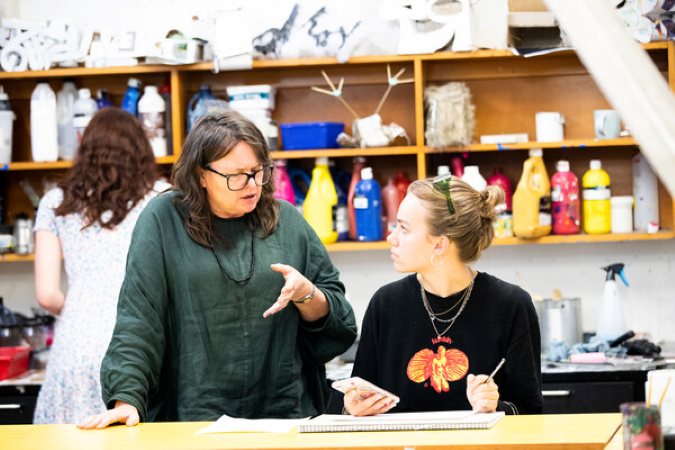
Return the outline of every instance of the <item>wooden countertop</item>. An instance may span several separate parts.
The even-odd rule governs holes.
[[[298,433],[294,430],[285,434],[267,433],[227,433],[194,435],[195,432],[207,426],[211,422],[145,423],[135,427],[117,426],[102,430],[79,430],[73,425],[10,425],[0,426],[0,439],[3,448],[29,450],[85,448],[89,450],[118,449],[276,449],[401,449],[405,447],[420,449],[430,449],[479,450],[501,448],[524,450],[536,449],[557,450],[599,450],[614,449],[621,438],[615,436],[621,424],[621,415],[617,413],[604,414],[545,415],[531,416],[507,416],[489,430],[418,431],[340,433]]]

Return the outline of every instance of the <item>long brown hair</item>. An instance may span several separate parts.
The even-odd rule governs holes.
[[[158,176],[158,171],[150,144],[137,118],[128,112],[115,108],[106,108],[96,113],[85,130],[72,167],[64,180],[58,183],[63,192],[63,202],[54,210],[57,216],[81,212],[84,218],[83,230],[97,222],[104,228],[112,229],[123,221],[129,212],[152,188]],[[107,210],[113,213],[105,221],[102,216]]]
[[[172,185],[179,191],[173,201],[181,212],[186,231],[193,240],[206,247],[213,247],[215,243],[228,246],[227,237],[213,236],[213,218],[205,189],[200,184],[200,172],[211,163],[224,157],[240,142],[245,142],[251,146],[259,162],[264,165],[272,165],[273,161],[266,140],[255,124],[237,112],[228,111],[204,116],[195,125],[186,138],[181,154],[172,171]],[[263,232],[262,238],[269,236],[277,228],[279,204],[274,197],[274,183],[269,182],[262,186],[261,198],[250,216],[253,221],[252,226],[260,226]]]
[[[484,190],[479,192],[458,177],[452,176],[450,183],[450,197],[456,213],[450,214],[445,194],[434,186],[433,179],[417,180],[411,184],[408,191],[426,203],[427,214],[426,223],[429,233],[435,236],[447,236],[458,246],[458,254],[461,261],[466,263],[477,261],[483,251],[489,247],[494,237],[493,221],[496,214],[495,207],[504,201],[505,195],[503,189],[497,186],[489,186]]]

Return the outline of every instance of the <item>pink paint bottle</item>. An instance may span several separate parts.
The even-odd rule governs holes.
[[[274,161],[275,169],[274,179],[275,183],[275,198],[287,200],[289,202],[293,205],[295,204],[295,197],[290,178],[287,171],[287,161],[282,159],[278,159]]]
[[[487,185],[495,185],[501,187],[504,191],[505,195],[506,211],[511,212],[512,210],[512,197],[511,184],[508,178],[502,171],[501,167],[498,166],[494,168],[493,174],[487,181]]]
[[[573,173],[569,171],[569,162],[565,160],[559,160],[556,165],[557,172],[552,176],[551,183],[552,215],[552,234],[563,235],[578,234],[580,229],[580,210],[578,178]]]

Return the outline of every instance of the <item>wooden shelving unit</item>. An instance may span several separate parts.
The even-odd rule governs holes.
[[[348,133],[354,117],[334,98],[311,91],[310,86],[325,86],[322,70],[334,79],[345,78],[343,96],[361,117],[372,115],[387,86],[387,64],[395,71],[405,68],[405,77],[414,77],[414,83],[399,85],[392,90],[380,114],[384,124],[395,123],[407,130],[410,144],[381,148],[316,149],[297,151],[273,151],[273,157],[291,160],[294,165],[310,168],[315,157],[326,156],[334,159],[339,169],[351,170],[353,156],[365,156],[374,167],[375,177],[381,181],[403,169],[411,179],[434,175],[436,165],[449,164],[451,158],[461,156],[466,164],[478,164],[487,179],[493,167],[500,166],[515,188],[529,149],[543,148],[548,171],[552,175],[557,159],[568,159],[572,170],[580,178],[588,167],[588,160],[599,158],[612,179],[612,195],[627,195],[632,192],[631,159],[640,149],[631,137],[599,141],[594,139],[592,111],[610,107],[573,51],[565,51],[534,58],[522,58],[504,50],[482,50],[462,53],[444,52],[427,55],[392,55],[356,57],[343,64],[332,58],[254,61],[253,69],[214,73],[212,63],[177,66],[158,65],[100,68],[60,68],[47,71],[12,73],[0,72],[0,83],[8,93],[17,118],[14,130],[13,162],[0,167],[0,193],[4,198],[5,220],[9,220],[16,212],[33,210],[18,182],[25,179],[36,188],[64,174],[73,162],[34,163],[30,155],[30,95],[38,79],[47,79],[55,92],[60,89],[64,77],[73,77],[78,87],[107,88],[112,102],[120,105],[129,77],[139,78],[143,84],[160,84],[169,79],[172,90],[173,155],[157,159],[166,168],[177,161],[185,136],[186,113],[189,101],[203,83],[210,84],[215,95],[223,98],[228,85],[272,84],[278,90],[273,118],[278,124],[321,120],[346,123]],[[443,83],[460,80],[469,86],[476,114],[475,142],[480,135],[522,133],[535,136],[534,114],[539,111],[560,111],[566,119],[566,140],[559,142],[531,142],[497,145],[473,144],[461,147],[432,148],[425,145],[424,88]],[[655,234],[638,233],[598,235],[548,236],[531,240],[512,238],[495,240],[494,245],[522,245],[636,241],[675,238],[675,201],[660,185],[659,198],[661,231]],[[675,87],[675,47],[673,42],[659,42],[643,46],[664,76]],[[389,249],[387,241],[376,242],[340,242],[327,246],[330,252]],[[32,256],[0,255],[0,261],[31,261]]]

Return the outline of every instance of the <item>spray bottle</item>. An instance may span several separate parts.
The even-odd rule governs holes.
[[[602,305],[597,327],[597,336],[606,341],[612,341],[623,334],[627,331],[624,314],[615,277],[618,274],[625,285],[629,286],[624,274],[624,263],[616,263],[601,268],[607,272],[603,295]]]

